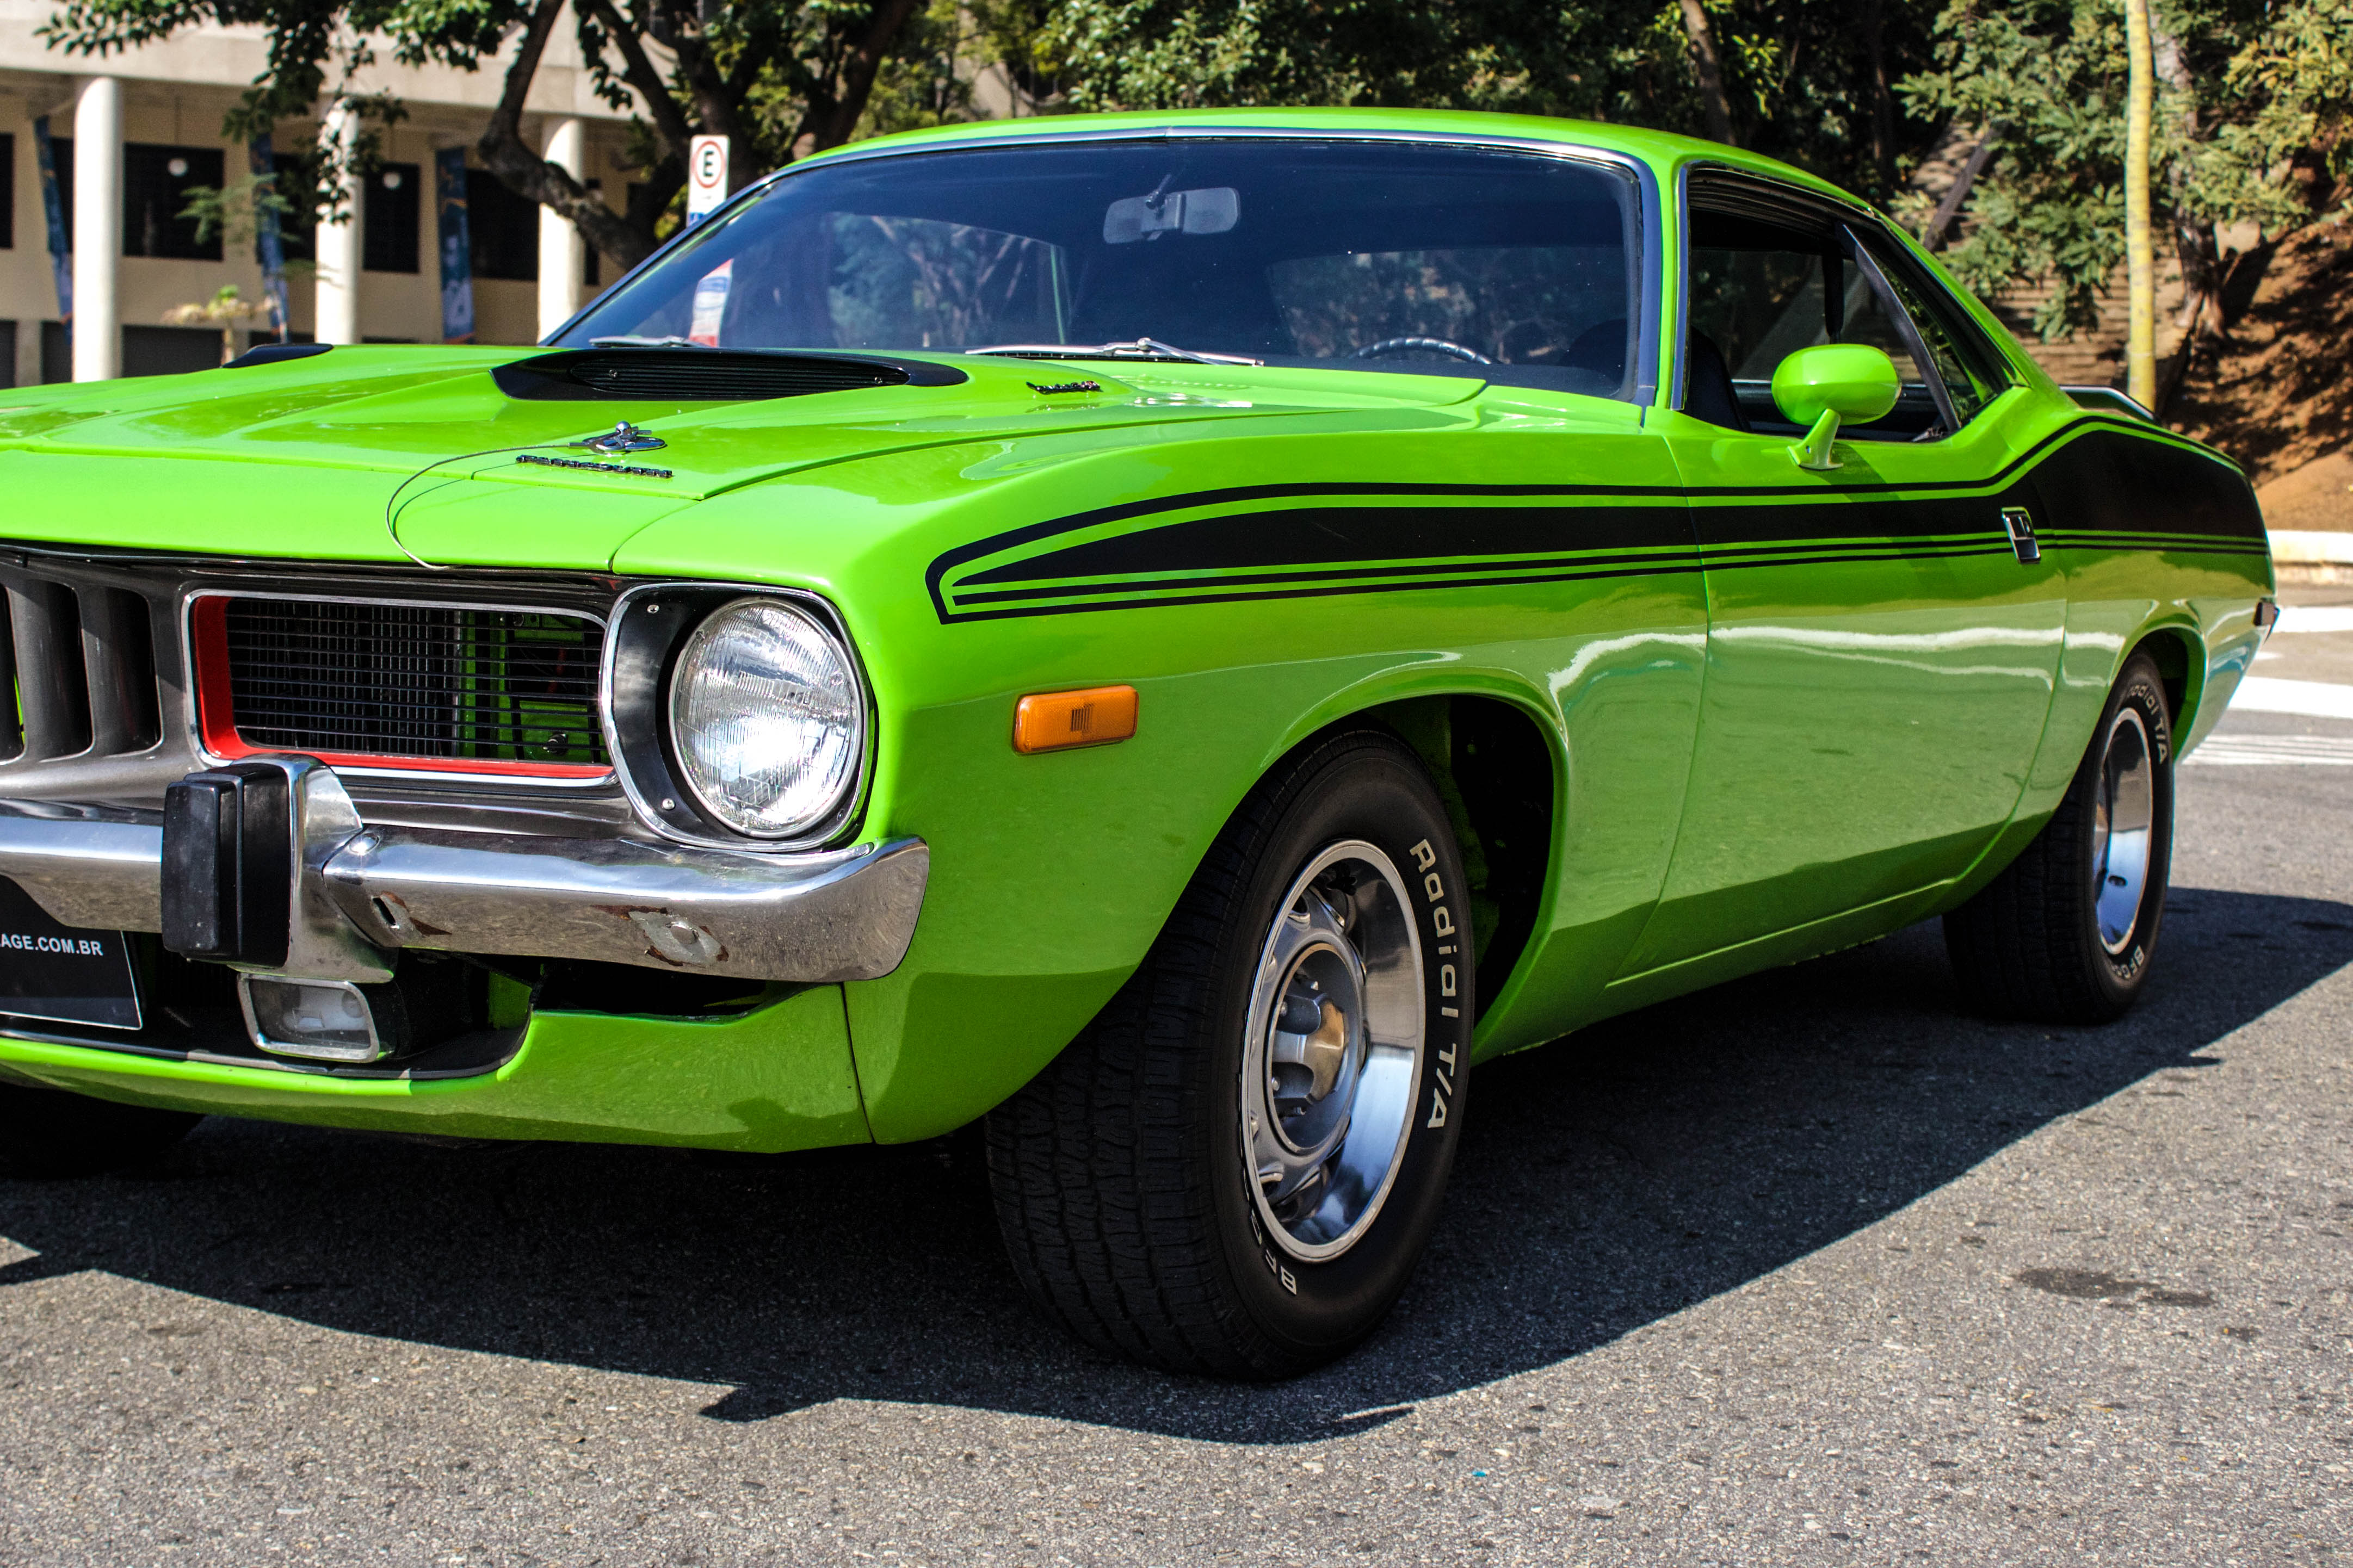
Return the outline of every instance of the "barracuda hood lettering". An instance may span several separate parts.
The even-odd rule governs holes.
[[[0,468],[22,536],[68,543],[356,560],[399,559],[384,529],[385,505],[398,485],[401,542],[435,563],[601,568],[629,537],[677,509],[780,475],[922,447],[1091,434],[1115,439],[1150,426],[1360,411],[1415,411],[1463,401],[1481,390],[1477,379],[1353,372],[1250,370],[1193,365],[1081,365],[958,357],[966,379],[955,386],[885,386],[736,403],[518,400],[503,393],[489,373],[517,359],[515,351],[375,346],[234,370],[27,391],[0,408]],[[617,418],[645,427],[668,444],[656,461],[620,464],[573,443],[611,430]],[[585,461],[518,463],[519,451]],[[1073,378],[1095,384],[1083,396],[1061,390]],[[1043,367],[1058,395],[1039,392]]]

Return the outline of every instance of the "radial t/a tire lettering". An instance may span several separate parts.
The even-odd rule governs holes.
[[[1293,1375],[1341,1354],[1373,1331],[1395,1301],[1434,1229],[1462,1121],[1474,973],[1461,861],[1441,802],[1412,751],[1384,731],[1359,730],[1317,739],[1286,760],[1245,801],[1210,850],[1139,971],[1074,1043],[987,1121],[991,1188],[1016,1271],[1039,1307],[1087,1342],[1171,1371],[1258,1378]]]
[[[2094,1024],[2122,1016],[2145,986],[2159,932],[2168,887],[2174,809],[2174,765],[2170,706],[2158,669],[2147,653],[2136,653],[2124,667],[2070,788],[2050,822],[2010,866],[1944,921],[1947,951],[1965,997],[1992,1015],[2058,1023]]]

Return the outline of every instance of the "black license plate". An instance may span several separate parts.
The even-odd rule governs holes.
[[[121,932],[70,928],[57,922],[15,883],[0,878],[0,1016],[136,1031],[142,1023],[128,936]]]

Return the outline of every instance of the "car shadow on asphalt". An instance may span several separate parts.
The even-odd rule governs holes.
[[[2030,1133],[2146,1079],[2209,1066],[2197,1053],[2353,960],[2353,904],[2180,889],[2168,915],[2164,960],[2140,1008],[2122,1024],[2082,1030],[1989,1023],[1961,1016],[1935,926],[1650,1009],[1480,1069],[1441,1233],[1397,1311],[1371,1342],[1337,1365],[1283,1385],[1249,1386],[1166,1377],[1093,1354],[1034,1317],[1002,1258],[971,1141],[762,1158],[596,1146],[448,1144],[215,1120],[152,1171],[82,1183],[0,1183],[0,1233],[38,1254],[0,1268],[0,1288],[91,1268],[352,1333],[712,1384],[707,1417],[748,1422],[834,1399],[901,1401],[1030,1414],[1211,1441],[1304,1442],[1378,1425],[1419,1401],[1567,1359],[1783,1267],[1912,1203]]]

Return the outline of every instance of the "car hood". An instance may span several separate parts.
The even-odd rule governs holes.
[[[923,447],[1091,436],[1116,442],[1124,430],[1191,421],[1278,420],[1344,410],[1426,410],[1473,397],[1485,384],[1473,378],[1326,370],[926,356],[963,375],[955,384],[860,388],[749,402],[559,401],[510,397],[491,372],[547,351],[362,347],[237,369],[0,394],[0,482],[11,498],[9,534],[26,541],[250,556],[398,562],[406,551],[435,564],[605,568],[630,536],[684,506],[780,475]],[[573,445],[624,420],[646,427],[666,443],[659,449],[608,455]]]

